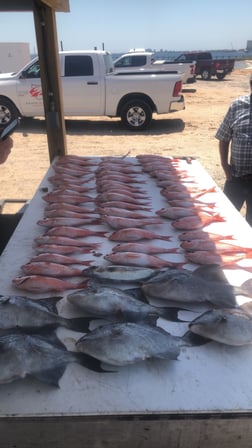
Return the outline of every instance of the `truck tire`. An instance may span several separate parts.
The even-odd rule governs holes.
[[[216,76],[218,80],[223,80],[225,77],[225,73],[217,73]]]
[[[206,68],[202,70],[201,73],[201,78],[204,80],[209,80],[211,78],[211,74],[209,69]]]
[[[2,128],[2,129],[12,121],[15,119],[19,118],[20,115],[17,109],[13,104],[11,101],[4,97],[0,97],[0,128]]]
[[[143,100],[137,98],[128,102],[122,107],[121,114],[121,120],[124,125],[129,129],[133,131],[141,131],[147,128],[150,124],[152,120],[152,110],[149,104]]]

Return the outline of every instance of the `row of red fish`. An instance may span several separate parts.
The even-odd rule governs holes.
[[[184,231],[179,238],[183,242],[179,245],[185,252],[186,259],[190,262],[198,264],[219,264],[223,266],[233,266],[237,268],[236,262],[246,258],[252,258],[252,247],[245,247],[226,241],[234,238],[230,236],[219,235],[213,234],[204,230],[209,224],[219,222],[226,222],[225,218],[219,214],[214,200],[212,203],[205,203],[203,199],[198,199],[208,193],[216,192],[216,187],[214,186],[207,189],[200,189],[196,178],[187,176],[184,170],[182,170],[178,161],[165,164],[164,160],[158,157],[151,163],[148,158],[140,156],[144,171],[148,171],[151,176],[155,178],[157,185],[161,187],[161,193],[167,200],[168,206],[157,211],[158,215],[171,220],[172,225],[175,229]]]
[[[195,178],[185,167],[185,163],[178,159],[170,159],[159,156],[150,156],[140,155],[134,162],[118,158],[106,158],[100,161],[85,157],[71,156],[60,157],[54,165],[54,175],[48,178],[54,188],[42,198],[45,202],[44,217],[38,221],[39,225],[45,227],[45,232],[34,240],[35,256],[21,268],[25,276],[18,277],[12,281],[19,288],[39,293],[52,290],[61,291],[85,286],[85,281],[66,281],[61,278],[80,277],[82,273],[81,265],[88,266],[94,262],[94,255],[99,256],[103,253],[104,259],[113,264],[141,266],[156,268],[183,266],[187,261],[199,264],[215,263],[222,264],[227,263],[226,256],[244,257],[244,252],[248,257],[251,250],[232,245],[231,249],[227,243],[216,242],[216,240],[224,240],[223,236],[214,236],[204,231],[204,227],[213,222],[226,222],[219,214],[214,202],[204,204],[203,194],[216,192],[216,186],[200,190]],[[155,244],[152,240],[170,241],[174,232],[167,227],[166,235],[145,229],[151,225],[161,229],[168,220],[171,224],[171,228],[183,231],[179,236],[180,243],[173,247]],[[153,178],[160,189],[161,196],[169,205],[158,210],[153,210],[152,198],[148,191],[147,176]],[[184,253],[186,258],[183,263],[162,259],[161,254]],[[110,253],[98,252],[103,242],[108,240],[114,244]],[[199,237],[190,242],[189,232],[198,232]],[[94,230],[94,225],[102,225],[102,230]],[[202,242],[203,234],[208,241]],[[90,238],[95,237],[95,242],[90,242]],[[186,241],[181,241],[186,234]]]
[[[101,223],[100,216],[96,210],[96,190],[92,183],[95,179],[95,172],[98,162],[90,158],[74,156],[60,157],[53,166],[55,174],[48,179],[54,188],[42,197],[45,202],[44,217],[38,221],[39,225],[45,228],[45,232],[34,240],[34,248],[36,255],[27,263],[20,268],[25,275],[16,278],[12,281],[18,288],[39,293],[50,291],[65,291],[65,290],[85,287],[87,281],[76,279],[82,276],[81,266],[89,266],[93,261],[93,256],[85,257],[99,249],[100,242],[90,242],[90,237],[101,240],[106,237],[106,232],[94,230],[84,227]],[[84,260],[78,257],[85,254]]]

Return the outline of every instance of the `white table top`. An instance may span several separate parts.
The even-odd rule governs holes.
[[[69,365],[60,381],[60,388],[54,388],[32,379],[22,380],[0,386],[0,416],[7,416],[84,415],[144,414],[153,413],[186,413],[239,412],[252,411],[252,385],[251,381],[252,361],[252,347],[232,347],[212,342],[200,347],[182,348],[178,361],[160,361],[141,363],[121,368],[115,373],[94,373],[76,364]],[[12,286],[11,280],[21,274],[20,266],[28,261],[36,253],[32,245],[35,236],[43,233],[44,229],[36,224],[43,216],[43,208],[45,203],[42,199],[45,187],[53,188],[46,179],[52,174],[52,166],[37,191],[0,260],[0,274],[1,294],[24,295],[35,297],[32,293],[25,293]],[[211,201],[215,200],[219,206],[222,214],[227,216],[227,223],[211,224],[208,229],[212,232],[235,235],[241,244],[252,245],[252,232],[250,227],[218,189],[217,193],[209,193],[205,199]],[[196,160],[186,168],[197,175],[205,187],[213,185],[213,181]],[[173,323],[159,319],[159,324],[175,335],[182,335],[187,329],[187,323]],[[227,274],[232,284],[239,285],[252,275],[245,271],[238,269]],[[156,211],[166,204],[151,179],[148,184],[148,188],[152,195]],[[58,334],[65,343],[71,346],[74,340],[82,335],[59,328]],[[69,310],[63,298],[60,310],[64,315],[69,316]],[[168,232],[177,238],[167,219],[163,232]],[[103,258],[96,259],[95,263],[104,263]],[[42,298],[51,294],[41,294]]]

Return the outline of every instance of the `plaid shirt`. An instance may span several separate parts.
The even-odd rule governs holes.
[[[215,136],[219,141],[231,141],[231,153],[230,164],[231,164],[234,178],[249,174],[252,174],[252,112],[251,95],[246,95],[238,98],[231,104],[224,119],[219,128]]]

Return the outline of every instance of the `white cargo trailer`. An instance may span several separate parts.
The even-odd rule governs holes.
[[[0,73],[14,72],[18,70],[23,66],[29,62],[31,58],[30,54],[29,43],[23,42],[0,42]]]

